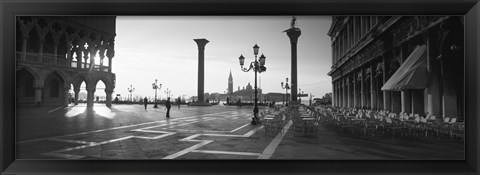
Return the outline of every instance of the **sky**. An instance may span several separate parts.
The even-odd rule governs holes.
[[[281,86],[287,76],[291,81],[291,53],[289,37],[283,31],[290,28],[291,16],[118,16],[116,22],[115,56],[112,60],[112,70],[116,75],[116,85],[114,93],[125,97],[129,94],[128,89],[132,85],[135,89],[132,96],[153,97],[155,92],[152,86],[156,78],[163,87],[156,93],[164,99],[166,89],[170,90],[174,98],[184,94],[188,97],[197,95],[198,49],[195,39],[204,38],[210,41],[205,47],[205,62],[204,93],[226,93],[228,86],[228,77],[231,70],[235,92],[240,85],[241,89],[249,83],[254,87],[254,72],[241,72],[238,58],[242,54],[245,58],[245,66],[254,60],[253,46],[256,44],[260,47],[258,57],[263,53],[266,58],[267,71],[258,74],[259,78],[258,86],[263,89],[264,93],[272,92],[285,93]],[[297,16],[297,23],[302,32],[297,45],[297,79],[300,89],[305,93],[311,94],[315,97],[320,97],[332,91],[331,77],[327,75],[331,66],[331,51],[330,38],[327,34],[331,24],[331,16]]]

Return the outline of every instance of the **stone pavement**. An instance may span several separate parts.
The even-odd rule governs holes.
[[[101,104],[97,104],[93,110],[87,110],[84,105],[66,107],[45,107],[35,108],[21,107],[17,108],[17,159],[24,159],[169,159],[330,159],[379,159],[383,160],[400,159],[464,159],[463,145],[436,145],[385,139],[355,138],[341,135],[337,132],[330,129],[321,128],[318,137],[294,136],[290,121],[284,126],[285,134],[265,135],[263,125],[251,125],[252,108],[228,106],[196,107],[181,106],[181,109],[171,108],[171,119],[165,119],[165,110],[162,105],[157,110],[150,106],[146,112],[142,105],[115,105],[110,109],[105,107]]]

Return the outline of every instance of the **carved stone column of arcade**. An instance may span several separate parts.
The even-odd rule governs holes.
[[[291,88],[291,101],[297,101],[297,91],[298,87],[297,80],[297,47],[298,39],[301,34],[301,30],[299,28],[293,27],[291,28],[286,30],[287,36],[289,37],[291,46],[291,84],[295,86]]]
[[[80,85],[76,86],[74,86],[74,94],[75,92],[74,99],[74,104],[77,105],[78,105],[78,101],[80,89]]]
[[[89,53],[90,48],[89,47],[91,46],[86,47],[84,50],[84,54],[83,52],[84,57],[82,58],[84,58],[83,67],[84,69],[88,69],[89,67],[88,61],[90,57],[89,56],[90,51]]]
[[[39,62],[42,63],[43,63],[43,59],[44,45],[46,41],[45,37],[49,30],[48,27],[43,28],[43,29],[37,26],[37,30],[39,35]]]
[[[112,105],[112,98],[113,88],[111,89],[107,88],[105,89],[106,97],[106,106],[110,108]]]
[[[209,42],[207,39],[201,38],[203,39],[194,39],[198,47],[198,76],[197,97],[197,101],[191,104],[194,106],[211,106],[211,104],[206,102],[204,98],[204,52],[206,44]]]
[[[80,71],[81,71],[82,67],[82,62],[83,58],[82,53],[83,55],[83,46],[73,46],[78,48],[76,48],[76,52],[77,56],[76,54],[77,64],[77,70]]]
[[[114,45],[114,38],[113,36],[111,40],[110,40],[108,45],[107,46],[107,53],[106,57],[107,56],[109,61],[108,72],[111,73],[112,71],[112,58],[113,58],[115,54]]]
[[[94,69],[95,63],[95,56],[98,50],[93,42],[90,42],[89,45],[88,51],[90,55],[90,62],[89,66],[90,70]]]
[[[70,88],[70,83],[66,83],[66,85],[64,87],[64,106],[68,106],[69,104],[70,96],[69,92],[71,87]]]
[[[104,72],[104,64],[103,66],[105,55],[105,51],[106,49],[104,45],[101,45],[99,49],[100,65],[100,71],[103,72]]]
[[[87,85],[87,107],[88,107],[92,108],[93,106],[95,95],[94,95],[96,88],[94,87],[88,87]]]
[[[32,21],[29,23],[25,21],[20,18],[19,22],[20,26],[22,42],[22,52],[21,59],[22,61],[26,61],[27,41],[28,42],[29,37],[30,37],[28,33],[29,33],[34,26]]]
[[[37,106],[42,104],[43,103],[42,98],[42,94],[44,86],[44,82],[39,80],[35,80],[35,86],[34,84],[35,94],[35,103]]]

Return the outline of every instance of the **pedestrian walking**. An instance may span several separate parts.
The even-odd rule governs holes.
[[[179,96],[177,103],[178,101],[178,109],[180,109],[181,102],[181,98]]]
[[[147,111],[147,107],[148,101],[147,97],[144,98],[144,103],[145,111]]]
[[[170,118],[169,112],[170,112],[171,105],[170,101],[170,97],[168,97],[166,102],[165,105],[167,109],[166,118]]]

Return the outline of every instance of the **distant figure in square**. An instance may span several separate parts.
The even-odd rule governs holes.
[[[147,107],[148,101],[147,97],[144,98],[144,103],[145,111],[147,111]]]
[[[237,107],[241,107],[241,99],[239,98],[237,102]]]
[[[180,109],[181,102],[181,98],[179,96],[177,101],[178,105],[178,109]]]
[[[115,97],[115,102],[117,106],[119,104],[119,100],[118,97]]]
[[[169,118],[170,118],[169,112],[171,107],[170,97],[168,97],[165,105],[167,109],[166,117]]]

